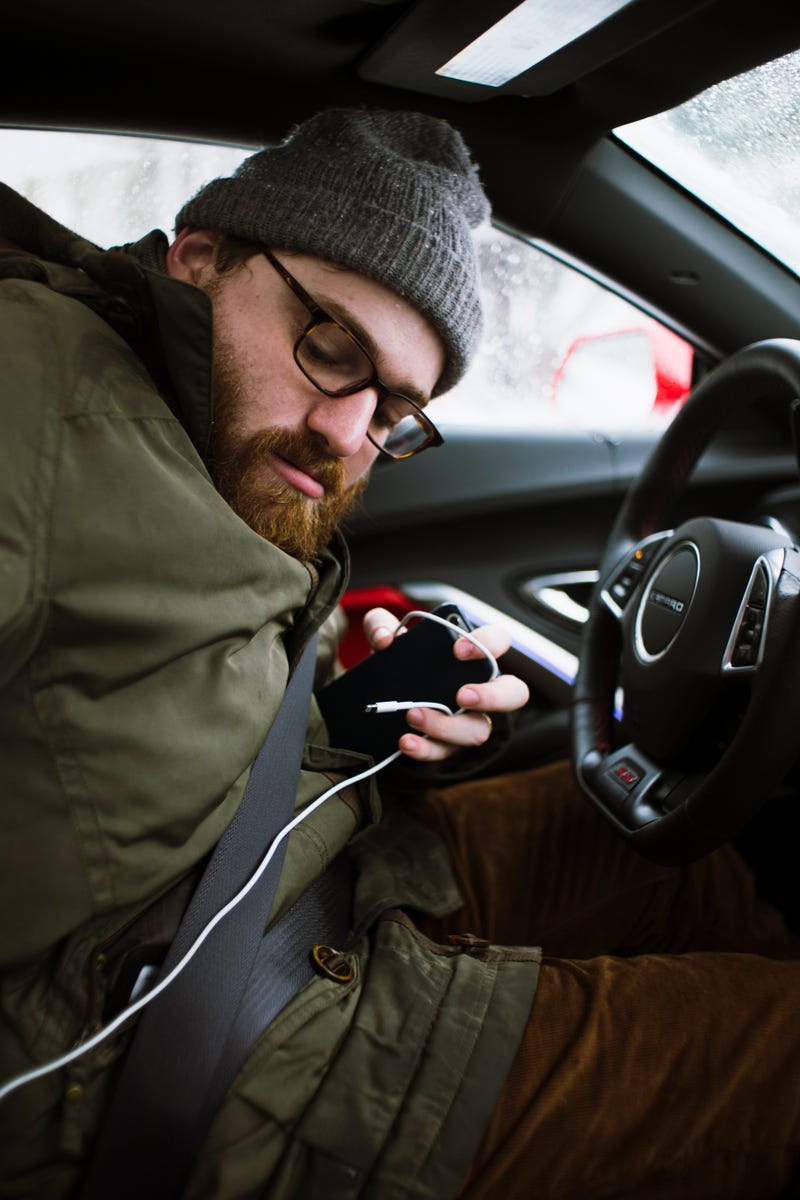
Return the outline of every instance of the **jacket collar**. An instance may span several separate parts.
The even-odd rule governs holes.
[[[211,302],[200,288],[168,276],[166,272],[166,254],[168,239],[161,231],[155,230],[137,242],[126,245],[114,253],[135,260],[148,291],[163,361],[177,404],[177,412],[202,458],[207,450],[212,418],[212,361],[213,339]]]
[[[3,273],[41,279],[55,290],[76,297],[94,309],[120,333],[142,359],[169,404],[183,424],[202,458],[207,448],[212,416],[212,311],[210,301],[200,289],[167,276],[165,269],[167,238],[158,230],[134,244],[106,251],[64,227],[7,186],[0,183],[0,230],[15,248],[2,251]]]

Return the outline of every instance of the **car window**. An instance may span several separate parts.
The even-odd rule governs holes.
[[[70,229],[104,247],[138,239],[155,227],[171,235],[175,216],[187,198],[216,175],[230,174],[253,149],[193,141],[73,132],[0,128],[0,178]]]
[[[615,130],[616,136],[687,188],[792,269],[800,274],[800,224],[797,217],[800,200],[800,50],[719,83],[676,108]]]
[[[604,430],[612,432],[663,426],[689,391],[693,355],[688,343],[614,293],[542,249],[489,224],[478,232],[481,283],[486,317],[485,333],[475,364],[459,387],[436,401],[431,413],[443,429],[458,426]],[[0,129],[1,178],[65,225],[103,247],[135,240],[156,226],[171,235],[175,217],[186,198],[213,177],[231,172],[254,148],[155,138],[56,131]]]
[[[618,432],[664,427],[688,394],[692,376],[693,351],[689,343],[615,293],[539,247],[493,226],[478,231],[481,280],[485,314],[485,330],[477,360],[467,376],[450,394],[435,402],[434,419],[446,429],[448,425],[566,429],[575,428]]]

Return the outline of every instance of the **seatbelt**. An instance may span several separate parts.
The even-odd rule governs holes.
[[[205,1134],[226,1092],[253,1043],[272,1018],[311,975],[308,953],[313,942],[342,942],[349,925],[349,871],[342,855],[264,936],[288,841],[284,839],[257,884],[211,933],[173,983],[146,1008],[127,1054],[80,1196],[82,1200],[172,1200],[180,1195]],[[185,914],[163,966],[162,977],[179,961],[206,925],[251,876],[277,834],[291,820],[305,735],[316,653],[316,637],[305,650],[287,686],[283,703],[254,765],[238,812],[216,847]],[[309,925],[308,941],[297,935]]]

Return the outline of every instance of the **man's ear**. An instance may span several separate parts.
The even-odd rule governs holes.
[[[204,280],[215,261],[219,238],[215,231],[191,228],[187,226],[182,229],[168,249],[166,256],[167,273],[172,277],[198,285]]]

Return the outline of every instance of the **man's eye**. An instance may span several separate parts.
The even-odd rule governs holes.
[[[340,326],[329,323],[318,326],[302,340],[300,351],[305,362],[312,371],[316,368],[336,377],[336,381],[348,381],[370,376],[371,366],[358,346]]]
[[[302,344],[303,357],[312,365],[327,367],[335,367],[337,362],[335,347],[330,347],[321,339],[315,339],[309,336]]]

